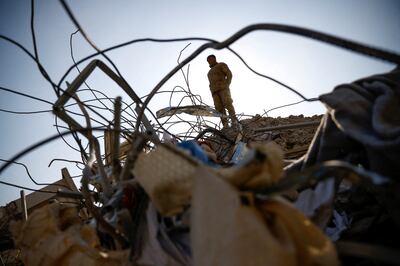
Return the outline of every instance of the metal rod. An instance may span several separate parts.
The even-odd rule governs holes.
[[[115,130],[112,135],[113,136],[112,141],[112,147],[111,152],[112,150],[111,159],[113,176],[116,180],[119,176],[121,171],[121,167],[119,159],[120,151],[120,138],[119,134],[121,125],[121,97],[116,97],[114,104],[114,128]]]
[[[75,129],[82,129],[83,127],[76,121],[70,116],[66,112],[64,106],[70,98],[74,98],[74,94],[78,91],[79,88],[97,67],[101,70],[121,87],[129,96],[136,104],[135,110],[138,114],[142,108],[142,101],[136,94],[126,81],[122,79],[113,72],[109,67],[99,60],[94,60],[86,66],[65,91],[58,99],[53,106],[53,112],[61,119],[66,123]],[[147,131],[152,132],[151,136],[154,142],[158,142],[160,141],[155,131],[150,122],[143,113],[140,117],[141,121],[137,123],[143,123]]]
[[[83,199],[83,195],[79,192],[73,191],[69,191],[58,189],[57,192],[57,197],[67,198],[78,199]]]
[[[128,180],[131,173],[131,171],[134,166],[135,162],[139,155],[141,151],[145,146],[148,140],[148,138],[144,138],[142,135],[138,134],[134,134],[132,138],[133,139],[131,148],[125,162],[125,164],[121,171],[119,178],[120,181]],[[151,131],[147,133],[151,134]]]
[[[256,132],[254,133],[261,132],[269,131],[282,130],[293,129],[298,128],[314,126],[318,126],[320,123],[320,121],[314,121],[310,122],[307,122],[299,123],[284,125],[269,127],[260,128],[253,131]]]
[[[23,219],[23,221],[27,221],[28,217],[28,215],[26,203],[26,199],[25,195],[24,190],[22,190],[20,191],[21,201],[21,208]]]
[[[82,194],[85,200],[85,204],[90,213],[91,213],[101,227],[115,239],[120,244],[121,248],[125,248],[127,246],[128,240],[107,221],[104,218],[98,208],[99,207],[96,207],[92,201],[90,192],[88,187],[89,183],[90,168],[88,166],[84,169],[83,174],[83,176],[81,181],[82,185]]]

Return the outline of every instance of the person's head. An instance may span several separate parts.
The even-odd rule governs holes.
[[[213,65],[217,64],[216,58],[215,55],[212,54],[207,57],[207,62],[208,62],[210,66],[215,66]]]

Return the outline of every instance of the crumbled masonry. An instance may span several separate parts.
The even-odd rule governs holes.
[[[284,118],[280,117],[276,118],[270,117],[264,117],[257,115],[252,118],[240,120],[240,124],[242,125],[242,141],[246,143],[255,143],[259,142],[272,141],[278,144],[285,154],[284,159],[291,159],[300,158],[307,150],[317,129],[318,125],[297,128],[286,130],[255,132],[257,129],[269,127],[273,127],[279,125],[289,125],[307,122],[314,122],[318,123],[321,119],[323,115],[317,115],[310,117],[304,117],[303,115],[295,116],[291,116]],[[224,159],[222,158],[228,151],[230,145],[226,140],[219,135],[214,135],[207,139],[208,142],[217,154],[219,159]],[[221,129],[221,133],[234,142],[238,132],[236,127],[230,127]]]
[[[365,78],[350,84],[343,84],[318,99],[328,107],[324,115],[310,117],[292,116],[275,118],[259,116],[239,120],[239,124],[221,128],[204,127],[194,138],[182,140],[162,130],[163,140],[154,135],[155,129],[131,134],[123,143],[119,142],[120,130],[108,130],[104,135],[104,153],[93,134],[61,111],[56,112],[73,128],[82,131],[89,141],[90,153],[82,171],[81,188],[54,192],[51,197],[29,209],[27,222],[22,219],[21,210],[14,201],[0,209],[1,251],[13,254],[14,265],[196,265],[388,265],[397,264],[400,260],[400,244],[397,238],[400,232],[399,190],[400,126],[400,69],[388,73]],[[119,102],[117,98],[113,126],[119,128]],[[90,119],[83,106],[79,105],[89,125]],[[69,96],[63,95],[57,105],[62,106]],[[101,63],[89,65],[92,69]],[[70,176],[66,169],[62,175]],[[147,122],[143,128],[152,127]],[[78,87],[70,87],[71,92]]]

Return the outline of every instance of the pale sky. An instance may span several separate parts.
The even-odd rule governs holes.
[[[161,1],[125,1],[75,0],[67,1],[81,25],[97,46],[103,49],[132,39],[149,37],[155,38],[205,37],[222,41],[249,24],[260,23],[279,23],[309,28],[400,53],[400,2],[384,0],[298,1],[186,1],[181,0]],[[393,65],[352,53],[348,51],[297,36],[274,32],[258,31],[245,36],[231,46],[256,70],[285,83],[311,98],[331,91],[336,85],[349,82],[373,74],[391,70]],[[301,100],[298,96],[277,85],[250,72],[236,57],[226,50],[217,51],[207,50],[190,63],[189,81],[193,92],[201,95],[206,104],[213,105],[206,75],[209,68],[205,59],[209,53],[215,54],[218,60],[228,64],[233,73],[231,92],[237,113],[252,115],[259,114],[273,107]],[[137,94],[143,96],[150,92],[157,82],[175,66],[179,52],[190,42],[168,43],[152,43],[146,42],[125,47],[108,54]],[[39,58],[53,80],[57,82],[72,64],[69,42],[70,35],[76,29],[58,1],[36,0],[35,5],[35,26]],[[54,102],[56,97],[51,87],[40,74],[34,62],[13,45],[0,39],[0,86],[29,94]],[[0,159],[8,159],[25,147],[56,133],[54,126],[54,116],[50,113],[31,115],[16,115],[0,112],[1,128]],[[60,178],[60,168],[67,167],[73,175],[80,173],[73,164],[57,162],[48,168],[48,164],[52,158],[79,159],[78,153],[70,149],[60,140],[39,149],[19,161],[27,164],[37,182],[54,182]],[[30,30],[30,1],[14,0],[1,0],[0,5],[0,33],[19,42],[33,53],[33,48]],[[23,111],[51,109],[49,105],[0,91],[0,109]],[[322,114],[326,111],[321,103],[303,103],[298,105],[273,111],[270,116],[308,115]],[[96,72],[88,81],[92,88],[102,91],[110,97],[121,95],[125,101],[129,101],[126,95],[100,72]],[[28,178],[22,167],[14,165],[0,175],[1,180],[39,189]],[[80,59],[94,52],[79,33],[74,36],[73,47],[75,58]],[[19,189],[11,188],[0,184],[0,205],[18,197]],[[168,95],[154,97],[150,105],[153,112],[168,105]],[[184,83],[181,74],[177,74],[162,89],[167,90]],[[193,42],[183,53],[183,58],[187,56],[204,42]],[[71,81],[78,75],[73,70],[66,80]]]

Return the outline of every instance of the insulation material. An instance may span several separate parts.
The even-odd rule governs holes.
[[[158,211],[163,215],[168,216],[175,215],[183,211],[185,207],[190,205],[192,190],[193,176],[200,162],[193,160],[189,160],[177,149],[160,146],[154,151],[149,153],[141,153],[135,165],[133,172],[140,184],[150,197]],[[273,143],[267,143],[265,144],[255,144],[255,149],[246,156],[243,160],[243,164],[229,168],[222,168],[218,169],[209,167],[208,169],[234,185],[238,187],[251,188],[264,187],[277,181],[282,176],[282,159],[283,155],[279,146]]]
[[[328,238],[307,218],[300,212],[281,199],[271,199],[262,203],[255,203],[250,194],[242,194],[233,186],[204,169],[200,169],[196,174],[193,191],[191,235],[194,265],[227,265],[231,266],[242,265],[339,265],[335,248]]]
[[[179,154],[179,150],[172,151],[172,147],[169,149],[164,146],[159,146],[155,151],[148,153],[142,152],[139,156],[133,170],[133,174],[149,196],[157,209],[160,213],[167,216],[176,214],[183,211],[184,207],[190,204],[191,197],[192,177],[195,172],[196,166],[185,158],[184,156]]]

